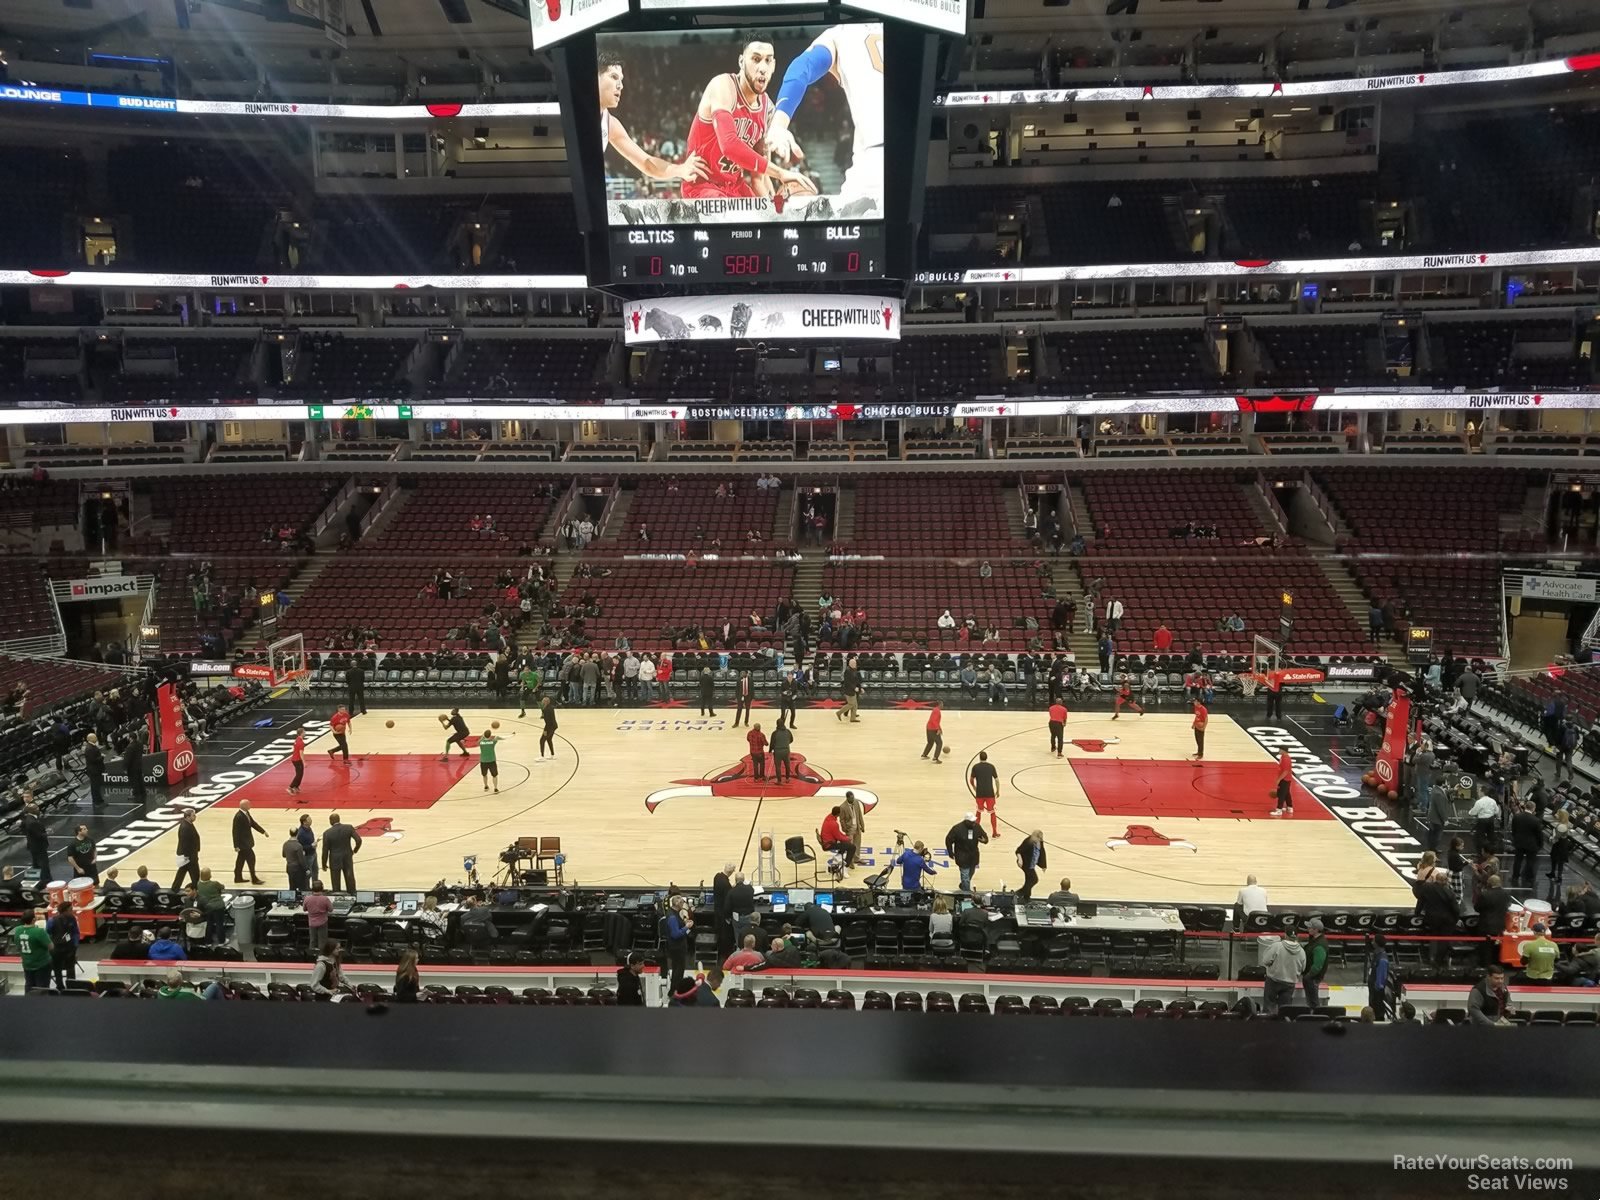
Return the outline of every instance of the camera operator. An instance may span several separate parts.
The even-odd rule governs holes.
[[[896,836],[899,852],[891,862],[889,867],[900,866],[902,873],[902,889],[908,891],[924,890],[923,878],[938,873],[929,863],[925,844],[918,839],[909,849],[904,848],[905,839],[910,835],[897,830]]]

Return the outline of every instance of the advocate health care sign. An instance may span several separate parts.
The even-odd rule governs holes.
[[[665,297],[629,302],[624,313],[625,341],[629,345],[698,340],[731,340],[777,338],[788,340],[899,340],[901,325],[901,301],[897,298],[862,296],[823,296],[803,294],[753,294]]]

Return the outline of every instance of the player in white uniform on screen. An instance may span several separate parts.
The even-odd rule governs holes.
[[[598,85],[603,155],[607,148],[614,149],[643,175],[652,179],[668,181],[700,181],[708,177],[704,162],[697,154],[689,154],[682,163],[675,163],[646,152],[634,141],[613,113],[620,103],[624,85],[623,63],[616,56],[601,53],[598,63]]]
[[[790,63],[781,85],[775,111],[766,128],[767,150],[786,163],[804,156],[789,127],[809,86],[829,74],[839,83],[848,103],[853,126],[852,160],[841,187],[842,216],[861,216],[881,206],[883,184],[884,104],[883,27],[881,23],[836,25],[822,32],[805,52]]]

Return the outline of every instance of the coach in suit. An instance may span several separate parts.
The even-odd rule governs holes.
[[[364,696],[364,669],[359,659],[350,659],[344,677],[347,694],[346,707],[351,716],[367,714]]]
[[[353,869],[353,859],[362,847],[362,839],[353,826],[342,822],[338,813],[331,813],[329,819],[329,827],[322,838],[322,865],[329,874],[329,886],[332,891],[356,891],[356,882]]]
[[[264,883],[257,875],[254,833],[266,834],[265,829],[258,824],[250,813],[250,803],[248,799],[241,799],[232,822],[232,839],[236,854],[234,883],[243,883],[243,868],[248,865],[250,872],[250,882],[259,885]]]
[[[84,751],[84,766],[92,804],[99,807],[103,802],[104,770],[104,753],[96,733],[91,732],[86,737]]]
[[[725,959],[734,952],[734,938],[730,911],[728,906],[733,887],[732,877],[736,869],[736,865],[730,862],[714,876],[713,885],[714,924],[717,940],[719,961]]]
[[[185,809],[178,829],[177,854],[182,859],[172,885],[172,890],[176,891],[181,887],[186,876],[197,886],[199,879],[199,856],[201,848],[201,839],[195,823],[195,813],[193,809]]]
[[[738,727],[742,721],[745,725],[749,725],[753,695],[753,681],[751,672],[747,669],[740,671],[737,681],[735,694],[736,710],[733,726]]]

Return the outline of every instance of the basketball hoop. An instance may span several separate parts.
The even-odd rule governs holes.
[[[1241,673],[1236,676],[1239,682],[1242,695],[1248,699],[1254,696],[1261,682],[1258,676],[1250,673]]]
[[[305,650],[302,634],[291,634],[270,643],[267,648],[270,682],[276,687],[281,687],[298,696],[309,695],[311,679],[310,665]]]

